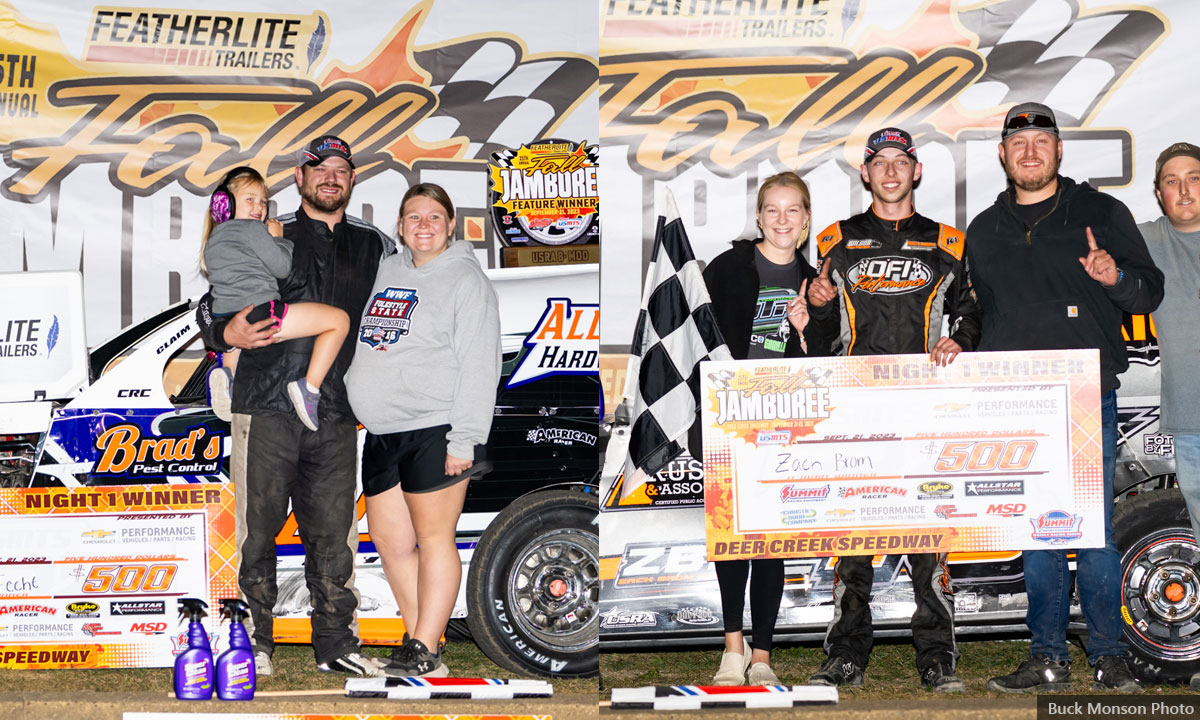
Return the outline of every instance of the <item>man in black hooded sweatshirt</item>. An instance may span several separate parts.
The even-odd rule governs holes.
[[[993,204],[973,220],[967,229],[967,258],[983,319],[981,350],[1098,349],[1100,356],[1104,498],[1112,498],[1117,433],[1116,398],[1117,377],[1128,365],[1121,325],[1123,313],[1150,314],[1163,298],[1163,275],[1154,264],[1129,210],[1119,200],[1058,174],[1063,146],[1053,110],[1036,102],[1014,106],[1006,118],[998,151],[1010,183]],[[989,679],[988,688],[1006,692],[1041,692],[1071,689],[1066,633],[1071,586],[1066,549],[1024,551],[1023,560],[1028,601],[1027,622],[1032,637],[1031,656],[1009,675]],[[1105,502],[1105,547],[1076,550],[1079,595],[1088,631],[1087,658],[1095,668],[1093,688],[1133,692],[1140,689],[1126,662],[1128,650],[1122,641],[1121,570],[1112,530],[1112,502]]]

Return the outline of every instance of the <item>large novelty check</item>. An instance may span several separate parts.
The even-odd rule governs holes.
[[[1098,353],[1093,350],[961,354],[949,367],[936,367],[923,355],[713,362],[701,365],[707,555],[712,560],[748,558],[1097,547],[1103,545],[1103,491]]]

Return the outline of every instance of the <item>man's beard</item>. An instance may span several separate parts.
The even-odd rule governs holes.
[[[1013,169],[1006,166],[1006,172],[1010,181],[1019,189],[1026,192],[1037,192],[1048,186],[1057,176],[1060,165],[1060,159],[1056,157],[1049,165],[1044,166],[1046,171],[1043,175],[1032,177],[1026,176],[1019,179],[1014,176]],[[1016,164],[1016,169],[1020,170],[1019,160]]]
[[[340,192],[335,196],[321,194],[319,190],[321,186],[313,186],[302,191],[302,198],[311,206],[322,213],[332,213],[341,210],[348,204],[350,193],[348,189],[339,188]],[[325,184],[329,187],[338,187],[330,184]]]

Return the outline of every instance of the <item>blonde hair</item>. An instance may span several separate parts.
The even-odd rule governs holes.
[[[756,213],[761,212],[766,192],[775,187],[788,187],[798,191],[802,199],[802,204],[806,212],[811,213],[811,202],[809,188],[803,179],[796,173],[792,171],[785,171],[771,176],[762,182],[758,190],[756,206]]]
[[[803,208],[810,217],[797,239],[797,247],[802,246],[807,240],[809,225],[811,221],[811,201],[809,189],[805,181],[796,173],[792,171],[785,171],[769,177],[763,181],[758,190],[756,206],[756,214],[761,213],[766,192],[776,187],[787,187],[795,190],[800,194]]]
[[[269,199],[269,190],[264,179],[261,174],[249,167],[236,168],[227,175],[218,188],[214,191],[214,195],[218,192],[224,191],[234,198],[242,188],[251,183],[258,183],[262,188],[265,196]],[[199,252],[199,267],[204,277],[208,276],[204,255],[208,240],[217,223],[214,219],[211,210],[205,213],[205,224],[203,229]]]

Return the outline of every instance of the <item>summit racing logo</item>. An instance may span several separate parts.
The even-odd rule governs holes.
[[[846,271],[846,285],[851,293],[864,292],[872,294],[899,295],[917,291],[930,283],[933,275],[931,269],[920,260],[913,258],[884,256],[859,260]]]
[[[782,486],[780,493],[780,500],[785,503],[790,502],[802,502],[824,500],[829,496],[831,490],[829,483],[819,487],[807,487],[795,485],[788,485]]]
[[[549,298],[546,309],[535,328],[524,340],[525,351],[506,386],[512,388],[550,375],[592,375],[599,372],[599,304],[577,304],[566,298]]]
[[[359,340],[378,351],[387,351],[387,345],[395,344],[400,337],[410,333],[413,313],[419,303],[419,297],[415,289],[389,287],[378,293],[369,301],[362,318],[359,333]]]
[[[1068,513],[1064,511],[1052,510],[1030,520],[1033,530],[1031,534],[1032,539],[1051,544],[1064,544],[1078,539],[1082,537],[1081,527],[1083,516]]]

